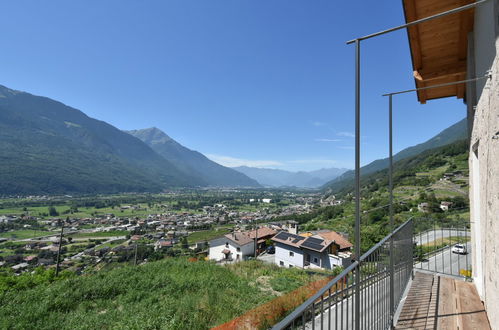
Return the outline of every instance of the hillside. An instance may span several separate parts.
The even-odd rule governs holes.
[[[425,151],[415,156],[400,160],[394,163],[394,205],[395,223],[400,224],[410,217],[421,216],[452,221],[469,221],[468,194],[468,144],[466,140],[462,140],[443,146]],[[384,169],[373,173],[362,175],[361,180],[362,240],[361,244],[362,250],[366,251],[384,237],[388,233],[389,213],[388,170]],[[348,233],[353,238],[355,203],[353,196],[354,189],[353,182],[351,181],[335,191],[328,190],[322,201],[339,200],[341,204],[333,206],[323,206],[307,214],[294,214],[275,219],[276,221],[292,219],[298,221],[301,225],[302,230],[328,229]],[[444,213],[439,207],[441,201],[453,202],[451,210]],[[429,204],[429,213],[419,213],[418,204],[424,202]]]
[[[256,187],[260,186],[255,180],[251,179],[245,175],[234,170],[218,164],[210,160],[202,154],[196,151],[191,150],[183,146],[171,138],[162,131],[154,127],[152,128],[127,131],[126,132],[142,141],[152,148],[157,153],[169,161],[185,174],[191,177],[195,177],[199,178],[211,186],[236,187]]]
[[[400,190],[400,187],[424,187],[429,190],[435,185],[442,185],[442,183],[438,182],[445,172],[451,172],[455,171],[462,172],[466,175],[466,182],[465,186],[467,190],[467,174],[468,166],[467,162],[468,152],[468,145],[466,140],[462,140],[444,146],[427,150],[417,155],[400,160],[394,163],[394,171],[393,176],[395,188]],[[386,188],[388,184],[388,168],[371,173],[363,174],[361,177],[362,190],[364,193],[377,191],[379,189]],[[335,191],[340,197],[354,192],[353,181],[351,183],[342,187],[342,189]],[[460,195],[466,195],[465,192]]]
[[[23,274],[21,278],[0,275],[0,329],[31,329],[35,323],[38,329],[206,329],[226,322],[254,307],[317,279],[323,279],[323,276],[312,276],[299,269],[287,269],[254,261],[242,262],[225,267],[209,262],[190,262],[185,258],[170,258],[159,261],[151,262],[138,266],[126,266],[85,276],[73,276],[50,283],[54,279],[45,272],[39,275]],[[69,275],[63,272],[63,277]]]
[[[187,176],[141,141],[104,122],[88,117],[82,112],[51,99],[13,90],[0,85],[0,194],[102,193],[136,191],[159,191],[165,187],[205,185],[201,179]]]
[[[304,171],[294,172],[276,169],[260,168],[241,166],[239,167],[234,167],[233,169],[240,172],[257,181],[263,186],[274,187],[290,187],[315,188],[319,187],[347,171],[347,169],[339,168],[325,168],[308,172]]]
[[[422,143],[402,150],[394,155],[394,161],[400,160],[417,155],[425,151],[452,143],[467,138],[467,122],[465,118],[442,131],[438,134],[430,139]],[[347,185],[351,184],[354,180],[355,172],[352,170],[345,173],[333,180],[325,184],[323,188],[332,190],[333,192],[341,189]],[[360,168],[363,175],[372,173],[387,168],[389,164],[389,158],[382,158],[374,161]]]

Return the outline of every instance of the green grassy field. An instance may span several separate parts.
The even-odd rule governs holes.
[[[49,235],[53,234],[55,235],[56,234],[52,232],[39,230],[26,229],[24,230],[18,230],[0,233],[0,238],[7,238],[24,239],[36,237]]]
[[[82,233],[70,234],[69,237],[78,238],[103,238],[121,236],[125,236],[131,233],[127,231],[105,231],[107,232],[102,232]]]
[[[47,283],[42,279],[35,287],[26,289],[18,288],[15,281],[29,282],[24,278],[0,277],[0,289],[7,290],[0,295],[0,328],[30,329],[36,324],[37,329],[206,329],[230,320],[248,310],[277,296],[276,292],[288,292],[299,286],[318,279],[318,275],[311,276],[299,269],[287,269],[254,261],[244,262],[228,267],[219,266],[209,262],[190,262],[182,258],[173,258],[134,267],[130,266],[122,267],[88,276],[79,276]]]
[[[220,237],[230,232],[232,230],[228,227],[224,228],[219,228],[212,230],[200,231],[191,233],[188,237],[188,239],[189,243],[193,243],[211,240],[215,238]]]
[[[89,218],[98,215],[113,214],[118,217],[144,216],[153,213],[161,213],[166,211],[167,209],[160,207],[153,207],[149,208],[147,204],[137,204],[141,208],[136,210],[131,208],[122,210],[120,207],[107,207],[103,208],[87,207],[79,207],[77,212],[68,213],[70,206],[66,205],[56,205],[54,206],[60,217],[69,216],[79,218]],[[42,214],[48,214],[48,206],[37,206],[35,207],[28,207],[24,211],[24,207],[0,209],[0,215],[8,214],[11,215],[19,215],[28,213],[33,216],[42,217]],[[183,212],[198,213],[200,212],[193,210],[183,209],[175,212]]]

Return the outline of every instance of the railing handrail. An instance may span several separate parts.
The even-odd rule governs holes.
[[[312,296],[303,303],[298,307],[291,313],[278,323],[273,326],[272,329],[282,329],[291,323],[307,309],[311,305],[317,300],[321,297],[330,289],[339,282],[357,267],[360,263],[366,259],[377,249],[385,243],[394,235],[405,227],[413,218],[412,217],[398,227],[370,249],[365,253],[357,260],[353,261],[352,264],[345,269],[337,276],[329,282]]]

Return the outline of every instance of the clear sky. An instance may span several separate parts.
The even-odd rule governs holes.
[[[0,29],[2,33],[0,52],[0,85],[49,97],[81,110],[90,116],[110,123],[121,129],[136,129],[156,126],[184,145],[226,165],[244,165],[299,170],[310,170],[326,167],[353,167],[354,93],[354,46],[345,44],[346,40],[404,23],[401,0],[379,1],[285,0],[64,0],[38,1],[17,0],[0,2]],[[362,164],[387,155],[387,99],[380,96],[384,92],[414,88],[406,31],[404,30],[363,42],[362,79]],[[419,106],[415,94],[395,98],[394,147],[396,151],[423,141],[466,116],[463,102],[454,98],[434,101]]]

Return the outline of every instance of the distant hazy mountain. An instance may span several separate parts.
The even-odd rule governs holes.
[[[252,178],[259,182],[261,185],[273,187],[279,187],[290,186],[308,188],[314,188],[322,186],[325,183],[337,177],[346,171],[348,169],[336,168],[331,168],[323,169],[307,172],[303,171],[295,172],[275,169],[259,168],[242,166],[232,168]]]
[[[80,111],[48,98],[36,96],[23,92],[12,90],[0,85],[0,194],[90,193],[138,191],[160,191],[166,187],[207,185],[202,179],[186,175],[140,140],[102,121],[90,118]]]
[[[446,145],[467,138],[467,123],[466,118],[460,121],[442,131],[435,136],[425,142],[405,149],[394,155],[394,161],[400,160],[417,155],[425,151]],[[352,169],[333,180],[327,183],[324,188],[332,189],[333,191],[341,188],[348,184],[352,180],[354,179],[355,172]],[[372,173],[387,168],[389,164],[389,159],[386,158],[376,160],[361,168],[361,174],[364,175]]]
[[[202,154],[196,151],[191,150],[183,146],[171,138],[156,127],[144,129],[128,131],[126,132],[138,138],[144,142],[160,155],[172,163],[187,175],[193,177],[199,177],[210,186],[243,187],[256,187],[260,186],[258,182],[239,172],[227,167],[218,164],[210,160]]]

